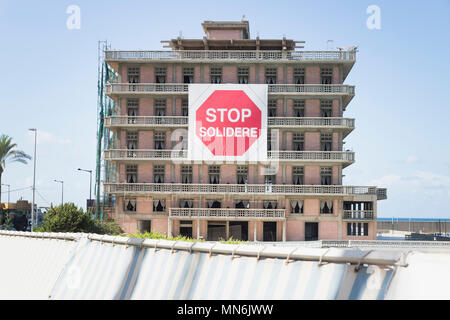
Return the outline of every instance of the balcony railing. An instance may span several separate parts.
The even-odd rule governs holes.
[[[216,209],[204,208],[169,208],[169,217],[176,218],[191,218],[195,219],[208,218],[220,218],[224,219],[228,218],[239,219],[285,219],[285,209],[245,209],[223,208]]]
[[[274,127],[280,127],[289,126],[296,127],[300,126],[311,127],[327,127],[331,126],[351,128],[353,129],[355,125],[355,119],[345,118],[329,118],[319,117],[315,118],[311,117],[268,117],[268,125]]]
[[[150,127],[166,126],[188,127],[188,116],[110,116],[105,118],[105,127],[121,126]],[[331,118],[319,117],[315,118],[311,117],[268,117],[268,123],[269,127],[341,127],[351,129],[353,129],[355,125],[355,120],[348,118]]]
[[[173,61],[186,60],[201,61],[201,60],[226,62],[227,61],[241,61],[250,62],[264,60],[271,61],[351,61],[355,61],[356,55],[356,51],[270,51],[263,50],[243,51],[231,50],[233,51],[203,50],[169,51],[105,51],[105,61]]]
[[[354,162],[354,152],[342,151],[268,151],[268,159],[289,160],[320,160],[345,161]]]
[[[187,159],[187,150],[159,150],[151,149],[153,150],[133,149],[110,149],[104,151],[105,160],[149,160],[168,159],[166,160],[175,159]],[[354,162],[354,152],[340,151],[268,151],[268,158],[269,160],[318,161],[335,161]]]
[[[331,185],[292,185],[270,184],[189,184],[167,183],[104,183],[104,188],[105,192],[110,194],[137,195],[142,195],[154,193],[159,194],[172,194],[176,193],[195,194],[244,194],[261,194],[284,195],[288,194],[305,195],[331,195],[335,196],[342,195],[377,195],[377,187],[353,186]]]
[[[105,117],[105,126],[109,127],[114,126],[178,126],[187,127],[188,123],[188,117],[178,116],[112,116],[108,117]]]
[[[175,94],[188,94],[188,84],[165,84],[143,83],[113,83],[111,84],[107,84],[106,89],[106,94],[166,94],[170,93]],[[348,95],[353,96],[355,93],[355,87],[353,86],[337,84],[324,85],[320,84],[308,84],[304,85],[286,84],[276,84],[274,85],[269,85],[268,90],[269,94],[304,94],[321,95],[325,94],[338,95]]]
[[[187,150],[159,150],[153,149],[149,150],[135,149],[111,149],[109,150],[105,150],[104,153],[105,160],[144,160],[167,159],[180,159],[187,158]]]
[[[350,220],[373,220],[374,218],[374,212],[371,210],[344,210],[344,214],[343,219]]]

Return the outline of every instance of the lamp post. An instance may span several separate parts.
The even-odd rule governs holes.
[[[37,136],[37,129],[35,128],[31,128],[28,130],[34,132],[35,139],[34,150],[34,161],[33,180],[33,189],[32,187],[33,192],[32,199],[31,218],[31,232],[33,232],[34,225],[35,209],[35,188],[36,168],[36,156]]]
[[[78,171],[82,171],[87,172],[90,174],[90,189],[89,198],[89,202],[90,204],[92,197],[91,199],[92,185],[92,170],[89,170],[78,168]],[[88,208],[85,209],[88,210]]]
[[[2,184],[3,186],[7,186],[8,188],[8,206],[10,202],[10,184]]]
[[[61,183],[62,191],[61,205],[62,205],[64,204],[63,199],[63,191],[64,187],[62,186],[64,186],[64,182],[60,180],[54,180],[55,182],[60,183]]]

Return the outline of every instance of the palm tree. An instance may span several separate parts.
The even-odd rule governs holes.
[[[4,135],[0,135],[0,204],[1,202],[1,178],[5,168],[7,162],[19,162],[25,164],[32,158],[30,156],[24,152],[19,150],[14,150],[18,145],[12,142],[12,138],[8,136],[3,134]]]

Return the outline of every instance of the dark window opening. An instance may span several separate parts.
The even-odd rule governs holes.
[[[293,109],[294,117],[304,117],[305,115],[305,100],[294,100],[293,103]]]
[[[306,222],[305,225],[305,241],[313,241],[318,240],[318,223],[314,222]]]
[[[155,183],[164,183],[165,177],[165,166],[163,165],[155,165],[153,169],[154,184]]]
[[[333,201],[331,200],[327,201],[320,201],[320,213],[323,214],[332,214],[333,212]]]
[[[166,210],[166,203],[164,199],[156,199],[158,200],[153,200],[153,212],[165,212]]]
[[[265,80],[266,84],[276,84],[277,82],[277,69],[275,68],[266,68],[265,71]]]
[[[332,167],[321,167],[320,169],[321,181],[321,185],[331,185],[332,183]]]
[[[305,69],[303,68],[295,68],[294,71],[294,84],[301,85],[305,84]]]
[[[321,151],[331,151],[332,149],[332,134],[321,134],[320,139]]]
[[[263,222],[263,241],[277,241],[277,223],[275,222]]]
[[[162,84],[162,83],[166,83],[166,68],[164,67],[156,67],[155,70],[155,83]]]

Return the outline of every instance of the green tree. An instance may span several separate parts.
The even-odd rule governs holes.
[[[44,217],[42,224],[33,231],[42,232],[79,232],[105,234],[118,234],[122,232],[119,226],[115,223],[99,221],[95,219],[72,203],[67,203],[55,207],[51,206],[51,207]]]
[[[2,191],[1,187],[2,175],[5,169],[7,162],[19,162],[25,164],[31,159],[31,156],[20,150],[16,150],[17,144],[12,142],[12,138],[4,134],[0,136],[0,204],[1,202],[1,191]]]

